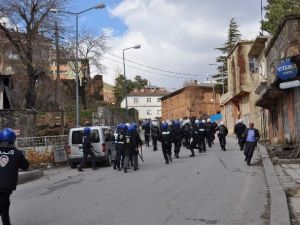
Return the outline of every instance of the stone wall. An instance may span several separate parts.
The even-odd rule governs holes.
[[[34,136],[36,135],[35,131],[36,121],[36,112],[29,110],[20,109],[17,109],[13,110],[0,110],[0,128],[2,129],[8,127],[16,130],[20,130],[20,134],[18,137]]]

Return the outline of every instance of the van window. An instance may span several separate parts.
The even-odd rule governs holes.
[[[105,140],[105,142],[114,141],[114,134],[112,130],[110,129],[105,128],[103,129],[103,133]]]
[[[72,144],[82,144],[83,136],[83,130],[78,130],[80,131],[73,131],[72,134]],[[92,131],[91,129],[90,140],[93,143],[98,143],[100,142],[100,138],[99,133],[97,129],[93,129]]]

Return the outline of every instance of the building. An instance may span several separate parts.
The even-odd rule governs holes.
[[[60,79],[63,80],[72,80],[76,79],[75,65],[76,61],[75,59],[60,59],[59,63],[59,67]],[[90,73],[89,60],[87,59],[79,59],[78,62],[78,68],[80,81],[84,77],[90,77]],[[57,68],[56,59],[51,59],[51,61],[49,75],[52,79],[56,79],[57,75]]]
[[[300,76],[299,72],[300,66],[300,38],[300,14],[298,15],[290,15],[285,17],[272,38],[269,42],[265,51],[267,70],[267,78],[265,83],[261,85],[260,90],[256,90],[260,97],[255,104],[269,111],[269,138],[271,143],[291,144],[300,142],[300,81],[299,83]]]
[[[206,118],[210,115],[214,114],[220,111],[219,94],[214,93],[214,88],[212,84],[193,84],[187,86],[167,95],[162,98],[162,120],[172,119],[176,119],[193,117],[202,118]]]
[[[254,57],[251,56],[251,49],[254,53],[254,41],[238,41],[227,57],[228,75],[228,90],[225,94],[221,96],[222,113],[224,114],[226,124],[228,128],[229,132],[233,133],[235,124],[238,119],[243,119],[246,125],[250,122],[254,122],[255,126],[259,129],[261,127],[260,112],[260,107],[255,107],[255,103],[258,97],[254,91],[259,83],[258,69],[257,64]]]
[[[161,98],[166,95],[168,94],[168,93],[165,88],[158,87],[153,85],[148,85],[139,90],[137,89],[128,94],[127,98],[128,104],[128,109],[133,108],[137,110],[139,115],[139,120],[146,119],[160,119],[162,115],[161,102]],[[124,99],[121,103],[121,108],[126,108],[126,99]]]

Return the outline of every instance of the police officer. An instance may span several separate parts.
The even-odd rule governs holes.
[[[138,129],[137,124],[133,123],[132,125],[134,129],[133,134],[132,133],[134,143],[133,156],[133,164],[134,170],[138,170],[139,168],[138,162],[139,146],[142,146],[142,140],[139,134],[139,130]]]
[[[158,122],[156,121],[152,121],[151,132],[152,141],[153,145],[153,151],[157,151],[157,142],[160,130],[159,129]]]
[[[234,133],[235,133],[238,140],[238,143],[240,147],[240,150],[243,151],[244,147],[244,141],[245,143],[243,136],[244,133],[246,129],[246,125],[244,124],[242,119],[239,119],[237,123],[234,128]]]
[[[183,131],[184,140],[183,144],[188,150],[190,147],[190,142],[192,131],[191,127],[191,123],[190,120],[185,120],[187,121],[184,121],[182,129]]]
[[[14,147],[14,143],[16,139],[16,135],[13,130],[9,128],[4,128],[0,133],[0,213],[2,220],[2,225],[11,225],[10,220],[9,212],[10,202],[10,196],[12,192],[16,189],[18,178],[18,174],[19,168],[23,170],[29,169],[29,162],[25,158],[22,152]]]
[[[178,121],[174,121],[172,131],[171,129],[171,134],[175,148],[174,149],[174,153],[176,158],[179,158],[179,154],[182,142],[183,134],[182,129],[180,127],[180,122]]]
[[[210,119],[208,117],[205,129],[205,133],[208,146],[209,147],[211,148],[212,146],[213,141],[214,137],[214,125],[212,124]]]
[[[150,121],[146,121],[145,124],[144,123],[142,127],[144,130],[144,135],[146,147],[150,147],[149,143],[150,141],[150,136],[151,130],[150,125]]]
[[[206,152],[206,145],[205,141],[206,137],[206,122],[207,121],[203,120],[199,123],[198,127],[199,131],[198,147],[199,145],[199,153],[204,152]]]
[[[168,125],[167,123],[163,123],[162,126],[162,131],[160,132],[159,139],[160,143],[161,141],[162,146],[162,150],[166,165],[167,164],[169,164],[169,162],[172,162],[171,150],[172,144],[172,138],[170,130],[168,129]]]
[[[221,121],[220,124],[216,130],[220,132],[218,134],[220,145],[221,145],[221,149],[224,151],[226,151],[226,137],[228,133],[228,130],[226,126],[225,126],[223,121]]]
[[[200,122],[197,118],[194,122],[192,129],[192,141],[190,146],[191,154],[189,157],[195,157],[194,149],[199,148],[198,144],[199,136],[199,127],[198,127]]]
[[[92,147],[90,137],[91,130],[89,127],[85,127],[84,129],[83,136],[83,141],[82,139],[83,147],[83,157],[80,164],[78,168],[78,171],[83,171],[82,167],[83,168],[85,165],[89,154],[91,156],[92,166],[93,170],[96,170],[96,158],[94,152],[92,151]]]
[[[121,167],[123,167],[124,166],[125,152],[124,146],[125,142],[125,135],[127,130],[127,126],[126,125],[121,123],[121,124],[118,125],[117,133],[115,138],[116,146],[116,157],[114,167],[114,169],[119,169],[117,170],[121,171]]]
[[[129,162],[134,150],[134,141],[133,137],[134,127],[130,125],[131,126],[127,126],[127,131],[125,135],[125,145],[124,143],[125,153],[124,169],[124,173],[127,173],[127,169],[129,169]]]

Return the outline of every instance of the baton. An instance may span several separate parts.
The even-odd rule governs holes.
[[[144,161],[142,151],[142,145],[141,148],[141,155],[138,150],[138,154],[140,158],[142,161],[143,163]]]

